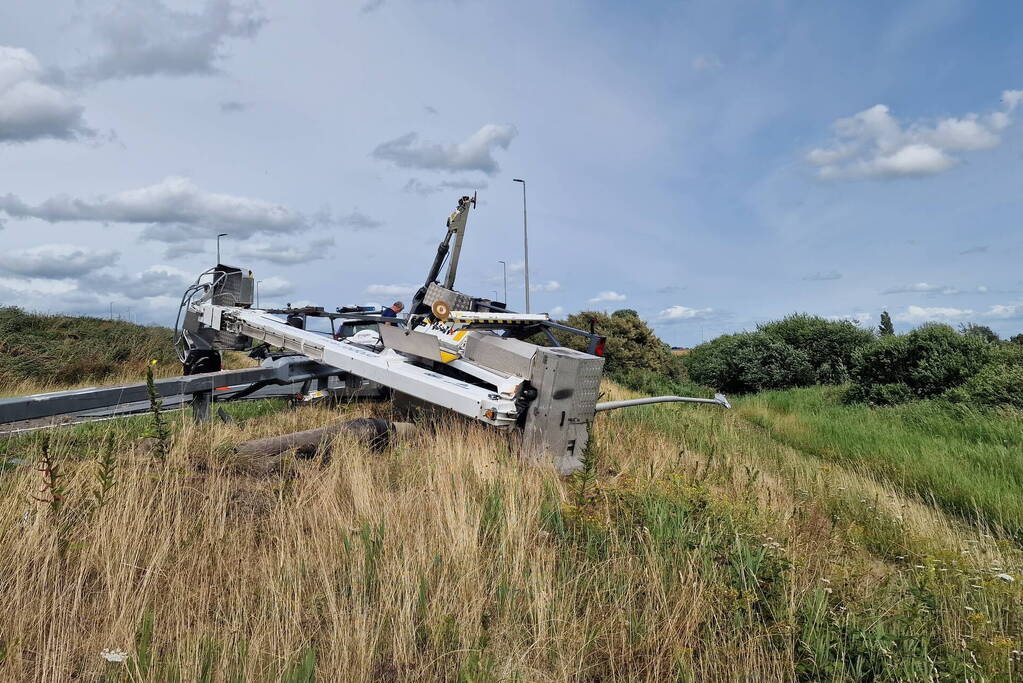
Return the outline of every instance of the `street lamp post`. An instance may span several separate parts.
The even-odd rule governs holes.
[[[259,297],[259,284],[263,281],[258,279],[255,283],[255,288],[256,308],[260,310]]]
[[[522,184],[523,194],[523,207],[524,251],[524,269],[525,291],[525,312],[530,313],[530,288],[529,283],[528,242],[526,199],[526,184],[524,179],[516,178],[512,180]]]
[[[230,235],[227,233],[221,233],[217,235],[217,264],[220,266],[221,262],[220,239],[221,237]]]
[[[503,301],[507,307],[508,300],[507,289],[507,266],[506,261],[500,260],[498,262],[502,264],[503,268],[504,290],[504,297]]]

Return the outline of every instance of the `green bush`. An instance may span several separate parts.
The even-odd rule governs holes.
[[[806,353],[765,332],[747,332],[718,337],[693,349],[684,359],[690,378],[694,381],[726,392],[745,393],[763,390],[809,385],[815,381],[816,372]]]
[[[684,377],[684,369],[680,360],[672,351],[636,313],[628,308],[610,314],[599,312],[585,311],[570,315],[565,322],[569,326],[588,331],[592,320],[595,332],[606,337],[605,354],[605,373],[614,376],[637,370],[645,370],[660,374],[670,379],[680,379]],[[578,336],[558,333],[559,341],[567,346],[586,351],[586,340]]]
[[[856,352],[852,362],[851,375],[854,385],[847,395],[847,400],[877,403],[891,403],[896,398],[904,395],[904,399],[936,397],[961,385],[974,376],[993,358],[997,347],[980,335],[959,333],[948,325],[928,324],[905,335],[881,337]],[[910,391],[907,396],[904,389],[889,385],[904,385]]]
[[[953,402],[984,406],[1010,406],[1023,409],[1023,366],[1003,366],[996,364],[989,364],[961,386],[948,392],[947,398]]]
[[[758,326],[759,330],[780,340],[805,354],[814,372],[814,382],[821,384],[841,384],[849,381],[849,371],[854,353],[874,340],[874,333],[857,327],[852,321],[835,321],[806,314],[792,314],[780,320]]]
[[[758,331],[722,336],[694,348],[685,358],[685,364],[692,380],[726,391],[739,393],[800,386],[811,384],[838,384],[847,382],[854,354],[873,340],[875,335],[848,321],[833,321],[805,314],[793,314],[783,319],[758,326]]]
[[[885,335],[854,353],[850,370],[854,384],[868,388],[875,385],[894,383],[906,384],[909,372],[909,344],[907,336]]]
[[[883,384],[854,384],[845,395],[845,401],[855,403],[866,403],[874,405],[895,405],[911,401],[914,397],[912,389],[904,382]]]
[[[988,362],[973,376],[960,386],[947,392],[945,397],[953,402],[982,406],[1010,406],[1023,409],[1023,346],[1015,344],[1002,344],[993,348]]]

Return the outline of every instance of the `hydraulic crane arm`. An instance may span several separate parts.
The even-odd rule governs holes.
[[[498,427],[509,427],[514,425],[519,415],[514,399],[501,396],[492,389],[477,386],[412,363],[407,357],[390,349],[377,351],[349,341],[331,339],[315,332],[293,327],[259,310],[217,305],[205,301],[197,306],[202,324],[214,330],[240,335],[302,354],[311,359],[378,383],[400,392]]]

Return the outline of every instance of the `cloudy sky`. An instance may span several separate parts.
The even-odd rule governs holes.
[[[14,1],[0,7],[0,302],[38,310],[120,315],[168,325],[184,285],[215,261],[215,234],[224,231],[223,260],[255,270],[264,302],[383,303],[407,297],[424,275],[458,196],[479,190],[479,206],[470,219],[457,286],[480,296],[503,295],[502,266],[507,261],[510,306],[523,307],[520,176],[528,181],[532,310],[637,309],[670,344],[686,345],[798,310],[872,323],[887,308],[902,330],[929,320],[986,323],[1003,334],[1023,332],[1023,172],[1023,3],[923,0],[894,3],[844,3],[797,0],[630,3],[439,0],[369,0],[273,3],[247,0]]]

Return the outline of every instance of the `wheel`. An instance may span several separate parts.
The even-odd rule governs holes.
[[[183,364],[183,375],[191,375],[212,372],[218,372],[222,370],[222,359],[220,353],[214,350],[193,350],[189,351]]]

